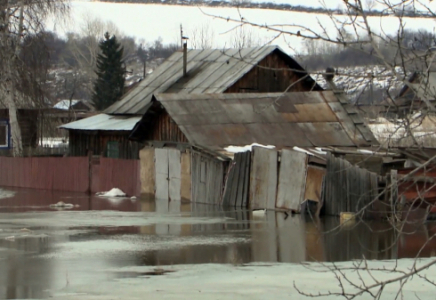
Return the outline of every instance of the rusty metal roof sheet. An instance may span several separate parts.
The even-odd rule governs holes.
[[[72,130],[102,130],[131,131],[134,127],[137,122],[141,119],[141,116],[116,116],[105,114],[100,114],[59,126],[59,128],[63,129]]]
[[[302,147],[325,146],[361,146],[378,144],[371,131],[365,130],[365,124],[351,112],[347,112],[345,105],[340,102],[339,95],[331,90],[321,92],[310,92],[239,94],[155,94],[155,100],[160,101],[171,117],[177,124],[192,144],[212,147],[241,146],[257,143],[279,147],[296,146]]]
[[[183,52],[176,52],[162,64],[151,74],[138,84],[138,86],[129,92],[120,100],[105,110],[105,113],[112,114],[141,114],[145,113],[154,93],[194,93],[198,94],[205,93],[220,93],[224,91],[233,84],[250,70],[265,57],[274,51],[279,51],[284,54],[285,53],[276,46],[265,46],[263,47],[237,49],[220,49],[188,50],[187,57],[187,77],[183,77]],[[295,68],[303,70],[300,65],[291,58],[285,54],[290,63],[294,64]]]

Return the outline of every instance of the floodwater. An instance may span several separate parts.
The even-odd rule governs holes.
[[[436,254],[436,223],[429,222],[418,227],[410,225],[405,227],[406,233],[401,235],[387,223],[379,222],[357,223],[338,228],[339,222],[337,218],[323,218],[315,220],[299,215],[287,215],[279,212],[268,212],[265,216],[253,217],[251,212],[244,210],[229,210],[207,205],[139,199],[125,199],[90,197],[86,195],[32,190],[0,189],[0,299],[13,299],[46,298],[68,286],[140,276],[162,275],[161,273],[113,272],[119,268],[151,266],[155,267],[200,264],[225,264],[240,265],[254,262],[271,263],[297,263],[307,261],[346,261],[363,258],[381,260],[399,258],[430,257]],[[59,201],[74,204],[73,209],[55,209],[48,206]]]

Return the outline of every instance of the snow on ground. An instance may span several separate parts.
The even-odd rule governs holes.
[[[143,39],[147,42],[151,42],[162,36],[165,43],[173,42],[178,44],[180,35],[180,24],[182,24],[186,35],[193,40],[192,31],[208,25],[214,33],[214,47],[232,47],[233,33],[225,33],[237,24],[226,21],[227,17],[239,19],[238,9],[229,7],[205,7],[166,5],[96,2],[73,1],[69,20],[56,20],[52,18],[47,21],[47,29],[55,31],[64,36],[67,31],[78,31],[83,26],[82,21],[86,15],[93,17],[98,17],[106,21],[112,21],[119,27],[121,31],[138,39]],[[239,13],[248,21],[297,31],[284,25],[302,25],[318,32],[323,32],[322,26],[334,37],[336,32],[335,25],[328,15],[321,14],[287,11],[256,9],[241,9]],[[370,17],[369,21],[374,31],[378,32],[382,31],[387,34],[393,34],[398,31],[399,21],[394,17]],[[410,29],[433,28],[435,22],[430,18],[412,18],[403,20],[405,27]],[[301,50],[300,44],[302,39],[295,37],[280,37],[272,43],[277,44],[286,51],[292,53],[292,49]],[[269,41],[274,36],[274,32],[261,29],[252,28],[251,38],[262,43]],[[216,16],[224,17],[224,19],[214,18],[203,13],[204,12]]]
[[[68,145],[68,144],[65,138],[59,137],[49,138],[51,137],[47,137],[42,139],[42,143],[40,139],[39,142],[39,146],[46,147],[67,147]]]
[[[406,147],[418,144],[423,147],[432,148],[436,147],[436,137],[434,133],[436,126],[436,116],[428,116],[422,117],[419,115],[414,116],[410,117],[411,124],[409,127],[413,135],[410,135],[405,125],[399,123],[399,124],[394,123],[386,119],[381,117],[368,125],[376,138],[384,146],[388,146]]]
[[[384,66],[378,65],[368,65],[366,66],[360,66],[341,68],[336,69],[337,73],[333,80],[336,86],[346,92],[352,102],[358,100],[362,92],[367,91],[371,89],[375,90],[379,89],[385,91],[383,95],[386,95],[386,91],[390,91],[392,95],[396,95],[398,92],[404,85],[403,81],[397,79],[393,73]],[[314,75],[313,78],[324,88],[328,88],[327,83],[322,75]],[[398,66],[395,71],[402,75],[402,69]],[[373,77],[369,77],[370,73]]]
[[[60,101],[56,103],[53,107],[53,108],[63,110],[69,110],[71,105],[72,106],[73,106],[79,102],[79,100],[60,100]]]
[[[328,271],[327,267],[331,267],[331,264],[324,264],[312,263],[307,265],[297,264],[258,263],[245,265],[229,265],[209,264],[191,265],[159,266],[158,269],[172,271],[164,275],[156,276],[145,276],[140,274],[154,271],[157,267],[133,267],[115,268],[104,271],[123,274],[127,272],[139,275],[115,280],[102,280],[102,282],[90,282],[79,285],[71,284],[61,291],[53,293],[54,299],[130,299],[236,299],[313,299],[299,294],[293,285],[297,286],[302,291],[308,293],[315,293],[340,292],[340,287],[333,273]],[[417,276],[413,276],[405,285],[403,289],[403,299],[420,299],[424,300],[435,299],[435,287]],[[355,284],[362,285],[359,275],[366,284],[374,283],[373,277],[378,280],[385,280],[401,276],[403,274],[384,271],[376,271],[369,274],[364,271],[358,273],[351,269],[343,271]],[[400,284],[394,283],[384,287],[383,293],[380,299],[394,299]],[[395,261],[370,261],[369,266],[377,268],[391,268],[395,267]],[[398,260],[399,269],[407,272],[413,263],[413,259]],[[432,280],[436,279],[436,265],[423,272]],[[344,268],[353,266],[353,262],[345,262],[336,265]],[[347,292],[355,291],[349,283],[343,282]],[[429,263],[432,259],[424,259],[418,261],[418,266]],[[370,295],[366,294],[355,299],[373,299]],[[320,299],[338,299],[338,296],[320,297]]]
[[[1,187],[0,189],[0,199],[9,198],[13,197],[15,194],[15,192],[2,189]]]

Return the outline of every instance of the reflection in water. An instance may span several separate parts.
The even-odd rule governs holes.
[[[407,234],[399,235],[388,223],[378,222],[356,223],[352,225],[338,228],[339,222],[338,218],[324,218],[316,221],[300,215],[286,217],[283,213],[269,211],[264,217],[253,219],[250,211],[225,209],[208,205],[140,199],[133,201],[129,199],[117,200],[62,193],[18,190],[14,197],[0,200],[0,298],[12,299],[21,298],[48,298],[50,290],[63,288],[67,285],[108,278],[108,273],[96,271],[129,266],[217,263],[237,264],[255,262],[343,261],[364,258],[370,259],[386,259],[422,256],[435,256],[436,239],[430,238],[436,234],[436,223],[428,223],[419,227],[406,226]],[[61,201],[81,205],[74,210],[113,210],[144,213],[143,218],[155,217],[157,221],[143,227],[126,223],[127,214],[113,219],[113,226],[94,227],[84,226],[65,228],[59,218],[59,227],[53,228],[43,218],[39,227],[30,227],[31,232],[20,231],[26,224],[26,216],[31,216],[35,213],[22,214],[27,211],[52,211],[47,205]],[[62,217],[73,218],[78,212],[74,211]],[[54,210],[49,216],[56,218],[59,214]],[[4,239],[12,235],[16,236],[15,241]],[[20,217],[18,225],[9,221]],[[122,225],[116,223],[123,219]]]

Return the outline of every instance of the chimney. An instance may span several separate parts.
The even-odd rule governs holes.
[[[183,47],[183,76],[186,77],[187,75],[187,42],[184,42]]]
[[[327,67],[329,68],[326,68],[326,71],[324,75],[325,80],[329,82],[333,81],[333,80],[335,73],[335,69],[331,67]]]
[[[331,67],[327,67],[325,73],[323,76],[327,83],[328,87],[332,90],[336,90],[338,89],[335,84],[334,85],[333,79],[335,75],[335,69]]]

